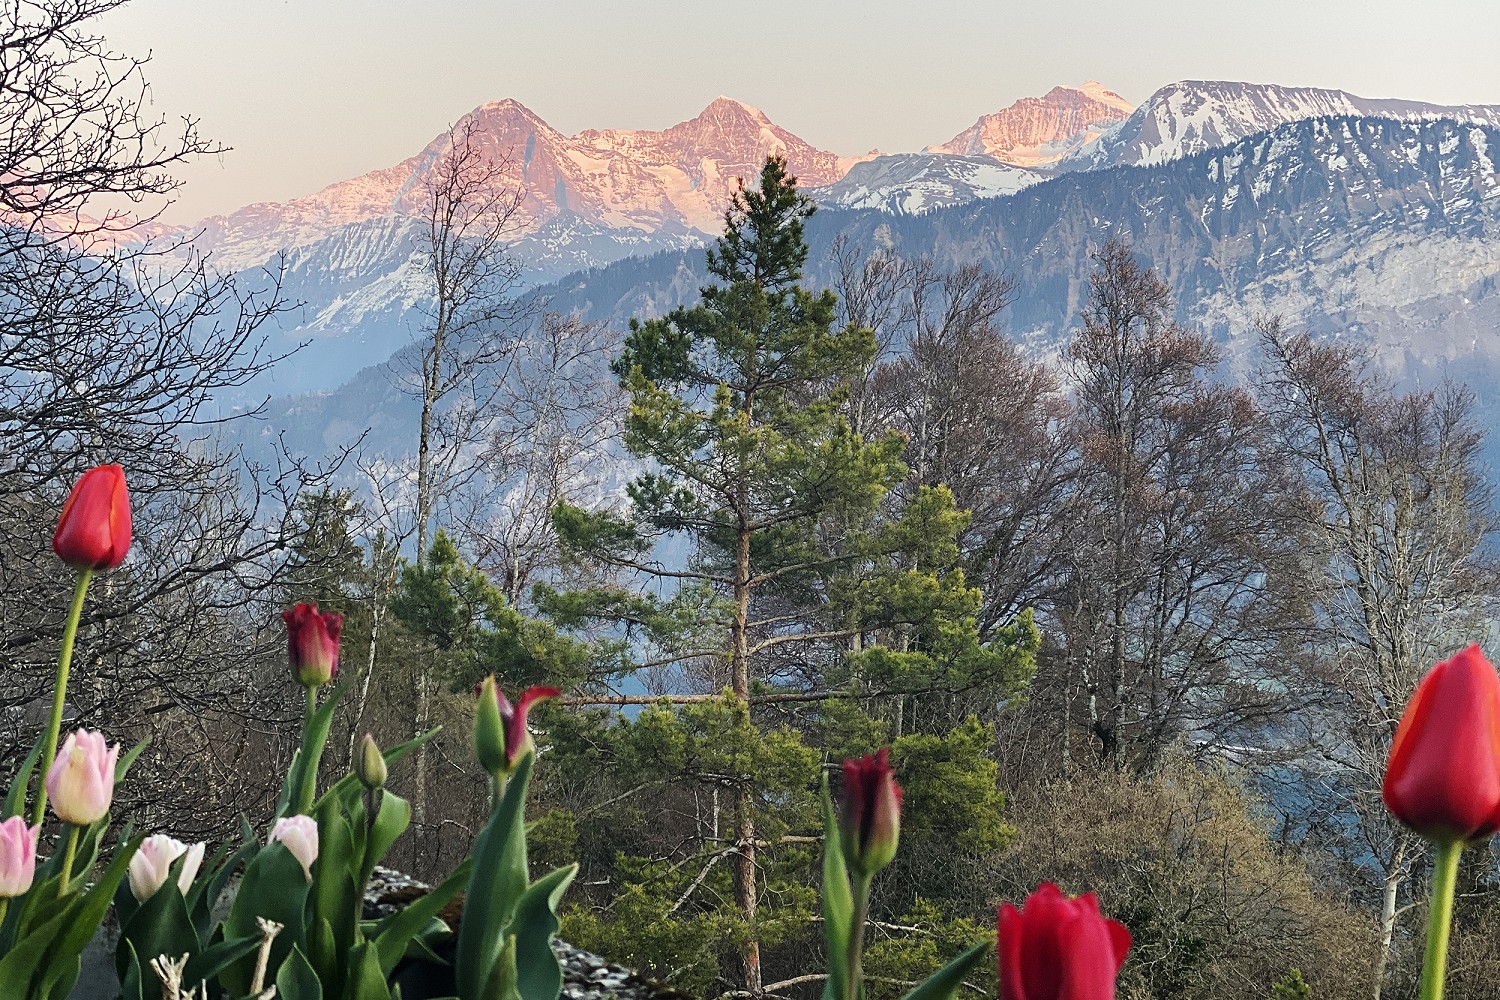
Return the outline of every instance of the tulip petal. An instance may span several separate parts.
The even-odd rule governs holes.
[[[1437,665],[1420,682],[1403,714],[1392,744],[1382,791],[1385,803],[1394,816],[1426,838],[1447,841],[1484,838],[1500,829],[1500,678],[1477,646],[1471,646]]]

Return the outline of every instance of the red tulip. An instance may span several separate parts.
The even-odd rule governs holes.
[[[1383,799],[1393,816],[1423,836],[1443,843],[1487,838],[1500,829],[1500,677],[1476,644],[1437,664],[1419,683],[1402,716],[1393,741],[1383,785]]]
[[[534,686],[524,690],[513,707],[491,675],[482,682],[477,693],[480,700],[476,715],[474,734],[476,754],[487,771],[493,776],[507,776],[514,771],[523,757],[532,751],[534,743],[527,726],[527,714],[530,706],[537,701],[560,696],[561,692],[553,687]]]
[[[89,470],[74,485],[63,507],[53,539],[54,551],[63,562],[78,569],[105,570],[117,567],[125,558],[131,543],[132,527],[129,499],[123,468],[119,465],[102,465]]]
[[[296,681],[306,687],[317,687],[330,682],[337,672],[342,615],[332,612],[320,613],[315,605],[303,603],[281,614],[288,628],[288,654],[292,675]]]
[[[1000,1000],[1114,1000],[1117,978],[1131,944],[1130,931],[1120,923],[1102,916],[1093,892],[1071,900],[1052,883],[1042,883],[1019,910],[1007,902],[998,911],[998,971]]]
[[[871,875],[893,859],[898,845],[902,789],[895,781],[888,762],[889,750],[883,747],[877,754],[843,762],[843,782],[840,792],[840,835],[846,864],[850,870],[865,876]]]

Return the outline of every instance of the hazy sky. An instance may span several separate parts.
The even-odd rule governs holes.
[[[1183,79],[1225,79],[1341,88],[1366,97],[1395,97],[1446,103],[1500,103],[1500,5],[1488,0],[1245,0],[1142,0],[1108,3],[935,0],[758,0],[753,4],[643,0],[625,2],[466,0],[135,0],[102,22],[101,31],[120,52],[152,55],[147,71],[158,111],[201,117],[203,131],[235,151],[181,171],[188,185],[167,218],[183,222],[257,201],[287,199],[406,158],[466,111],[488,101],[514,97],[566,134],[593,127],[662,128],[691,117],[721,93],[762,108],[774,121],[819,147],[842,153],[913,150],[946,140],[981,116],[1022,97],[1094,77],[1138,104],[1160,85]]]

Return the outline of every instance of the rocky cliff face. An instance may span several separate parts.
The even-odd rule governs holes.
[[[1092,79],[1080,87],[1057,86],[1040,98],[1024,98],[997,112],[983,116],[972,126],[945,143],[927,148],[929,152],[969,156],[987,156],[1004,163],[1025,167],[1047,166],[1092,142],[1101,132],[1125,119],[1134,109],[1130,103]]]

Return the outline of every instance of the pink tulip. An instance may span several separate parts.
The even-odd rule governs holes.
[[[171,865],[180,857],[184,857],[177,883],[180,892],[185,896],[199,870],[204,856],[205,844],[200,842],[191,846],[165,835],[158,834],[144,839],[129,863],[128,878],[131,891],[138,902],[144,903],[163,887],[169,879]]]
[[[314,818],[304,815],[294,815],[277,820],[268,839],[268,844],[279,842],[299,861],[309,879],[311,878],[311,867],[318,857],[319,847],[318,829]]]
[[[15,816],[0,822],[0,899],[8,899],[24,895],[32,885],[37,860],[36,850],[40,824],[28,828],[23,817]]]
[[[118,744],[107,746],[102,732],[81,729],[69,734],[46,776],[45,785],[52,809],[61,820],[79,826],[89,826],[101,819],[108,813],[112,800],[116,764],[120,748]]]

